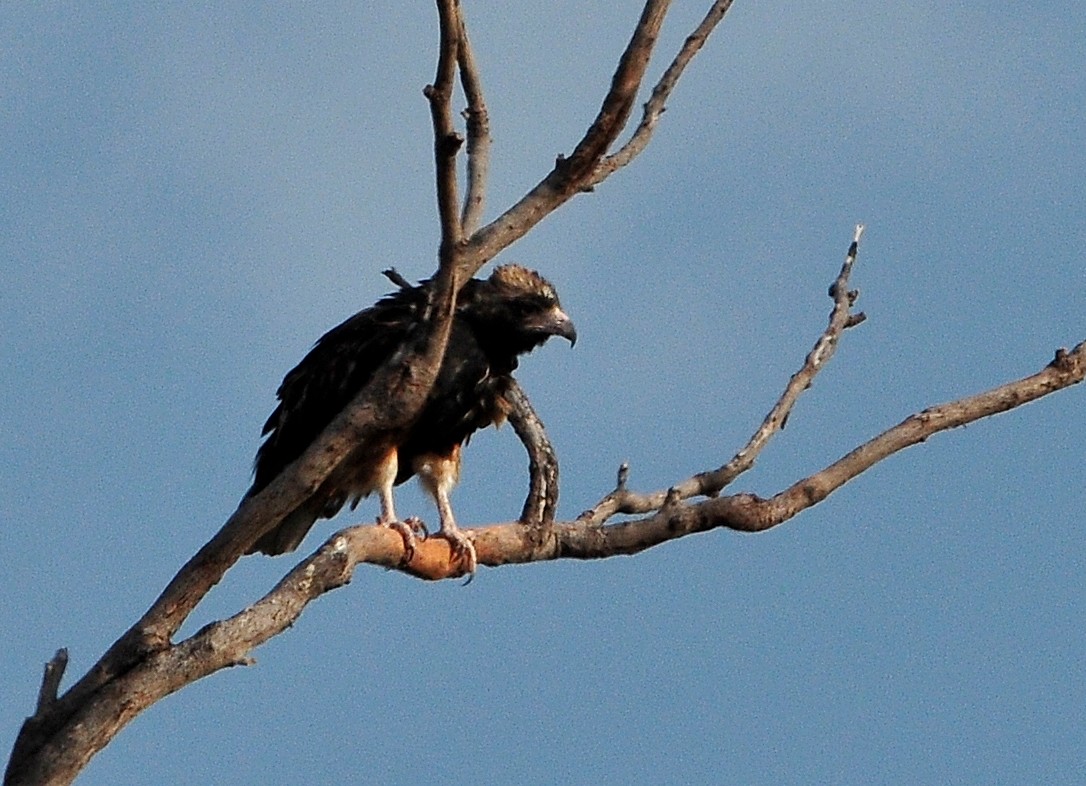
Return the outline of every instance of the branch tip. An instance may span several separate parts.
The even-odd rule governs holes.
[[[396,286],[402,289],[406,289],[411,288],[411,284],[399,273],[395,267],[391,267],[380,272]]]
[[[45,664],[43,677],[39,692],[35,713],[35,717],[40,717],[46,714],[57,701],[59,686],[68,663],[69,656],[66,648],[60,648],[49,661]]]
[[[623,462],[620,466],[617,473],[616,490],[618,493],[626,490],[627,483],[629,475],[629,466],[628,462]]]
[[[667,510],[673,508],[678,505],[681,499],[681,493],[678,486],[672,486],[667,491],[661,510]]]

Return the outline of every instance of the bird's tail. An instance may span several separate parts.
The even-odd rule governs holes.
[[[272,556],[293,552],[300,544],[317,519],[323,515],[326,503],[315,494],[287,516],[274,528],[260,537],[246,552],[247,554],[260,553]]]

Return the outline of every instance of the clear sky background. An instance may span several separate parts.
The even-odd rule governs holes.
[[[997,783],[1076,781],[1086,758],[1085,391],[1077,388],[898,454],[788,524],[754,537],[719,530],[626,558],[481,570],[473,585],[431,584],[362,566],[351,584],[311,605],[294,628],[255,652],[258,665],[221,672],[152,707],[90,763],[81,784],[238,783]],[[236,507],[279,381],[323,332],[390,289],[378,270],[393,264],[412,280],[433,271],[437,239],[428,108],[421,92],[435,68],[436,14],[431,3],[4,3],[0,8],[0,551],[0,744],[5,756],[36,695],[42,665],[60,645],[70,648],[69,680],[83,674]],[[555,341],[526,360],[520,375],[560,452],[563,518],[571,518],[604,495],[625,459],[634,488],[654,490],[726,461],[756,427],[826,323],[831,282],[859,220],[869,227],[853,280],[870,320],[851,332],[758,465],[733,488],[770,495],[925,406],[982,390],[1043,368],[1057,348],[1086,339],[1086,7],[1080,1],[1011,3],[740,0],[678,87],[648,152],[593,193],[579,197],[502,256],[544,271],[580,329],[575,350]],[[639,9],[638,2],[465,3],[489,98],[494,138],[489,217],[515,200],[572,147],[594,115]],[[518,514],[527,481],[523,451],[509,428],[473,439],[454,504],[463,525],[507,520]],[[264,593],[301,556],[244,559],[196,612],[186,631],[241,608]],[[709,5],[678,1],[651,74],[656,75]],[[414,486],[400,493],[400,511],[436,518]],[[335,529],[324,521],[303,545],[307,554]],[[340,525],[376,515],[372,501]]]

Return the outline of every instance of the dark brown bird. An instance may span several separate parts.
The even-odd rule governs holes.
[[[478,429],[503,423],[508,407],[505,397],[519,358],[557,334],[575,344],[575,327],[561,307],[553,286],[536,272],[514,264],[497,267],[488,279],[471,279],[461,288],[445,355],[436,380],[419,417],[403,438],[394,444],[359,445],[330,475],[313,495],[250,548],[249,553],[281,554],[296,549],[317,518],[331,518],[348,502],[353,510],[360,499],[376,491],[381,502],[380,524],[397,527],[409,540],[411,531],[396,519],[392,488],[415,475],[437,504],[441,534],[466,561],[469,572],[474,572],[476,560],[473,543],[457,529],[448,495],[459,479],[461,448]],[[428,301],[429,282],[405,286],[329,331],[284,379],[276,394],[280,402],[263,427],[266,438],[257,453],[250,497],[264,488],[289,464],[297,459],[394,353],[420,319]]]

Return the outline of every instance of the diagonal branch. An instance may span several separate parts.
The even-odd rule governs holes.
[[[422,578],[438,579],[458,576],[463,568],[445,540],[436,538],[419,543],[405,568],[403,538],[386,528],[359,525],[336,533],[314,554],[302,562],[260,601],[230,619],[213,623],[186,640],[149,654],[100,688],[93,702],[81,703],[52,734],[44,750],[28,760],[34,770],[9,770],[10,781],[47,782],[68,782],[97,750],[103,747],[137,714],[164,696],[227,666],[250,663],[250,651],[291,625],[313,599],[348,582],[358,564],[367,563],[405,571]],[[687,535],[719,528],[756,533],[776,526],[817,503],[860,473],[895,453],[939,433],[1011,409],[1081,382],[1086,375],[1086,345],[1085,341],[1070,351],[1060,349],[1051,363],[1040,372],[977,395],[930,408],[908,418],[821,470],[767,500],[747,493],[686,504],[671,494],[652,516],[605,526],[583,520],[553,524],[542,536],[518,522],[489,526],[471,530],[480,563],[492,566],[567,558],[598,559],[638,552]],[[24,762],[22,733],[11,763]]]
[[[560,160],[556,170],[571,181],[577,182],[579,187],[596,166],[626,125],[665,17],[670,5],[670,0],[648,0],[632,36],[620,59],[609,90],[597,116],[568,159]]]
[[[814,378],[834,354],[840,337],[845,330],[866,320],[864,313],[852,314],[851,309],[858,297],[858,291],[848,289],[848,284],[858,253],[858,245],[865,228],[860,223],[856,228],[843,265],[828,291],[834,302],[827,327],[806,357],[803,365],[790,379],[783,393],[745,446],[727,463],[718,469],[699,473],[665,490],[648,493],[631,492],[626,488],[625,479],[628,467],[621,471],[617,487],[592,508],[581,514],[579,520],[599,525],[617,514],[638,514],[660,509],[669,496],[674,500],[683,500],[698,496],[715,497],[741,474],[751,468],[766,445],[784,427],[793,408],[799,398],[811,385]]]
[[[480,563],[495,566],[560,559],[599,559],[635,553],[695,533],[722,528],[745,532],[760,532],[780,524],[821,501],[845,483],[887,457],[936,434],[1008,410],[1081,382],[1086,375],[1086,345],[1085,341],[1070,351],[1059,349],[1054,360],[1040,372],[974,396],[932,407],[905,419],[831,465],[768,499],[745,493],[686,504],[673,499],[649,517],[602,526],[582,520],[555,523],[541,540],[519,522],[492,525],[471,530]],[[447,541],[436,538],[419,543],[409,565],[403,568],[403,538],[386,528],[357,525],[334,534],[259,601],[230,619],[209,625],[191,637],[155,655],[113,682],[99,704],[87,706],[67,727],[56,757],[71,757],[87,746],[84,738],[106,721],[110,737],[141,711],[165,695],[225,667],[250,663],[252,650],[291,625],[314,598],[348,583],[357,565],[364,563],[407,572],[425,579],[451,578],[462,570]]]
[[[670,3],[666,0],[648,0],[612,78],[611,86],[596,117],[569,157],[559,157],[553,169],[521,199],[488,224],[472,234],[463,248],[460,271],[462,276],[471,276],[484,264],[525,234],[552,212],[576,195],[597,185],[619,166],[603,165],[604,156],[626,126]],[[665,78],[670,80],[669,92],[687,64],[730,7],[731,3],[717,1],[708,15],[684,46]],[[630,147],[623,156],[627,164],[648,141],[648,131],[639,136],[638,146]],[[660,103],[668,93],[663,93]]]
[[[629,140],[615,153],[606,157],[599,165],[591,181],[592,185],[598,184],[615,171],[627,165],[645,149],[660,117],[666,109],[666,102],[686,67],[705,44],[709,36],[730,8],[734,0],[716,0],[700,24],[685,40],[683,45],[654,88],[648,102],[644,105],[642,119]]]

